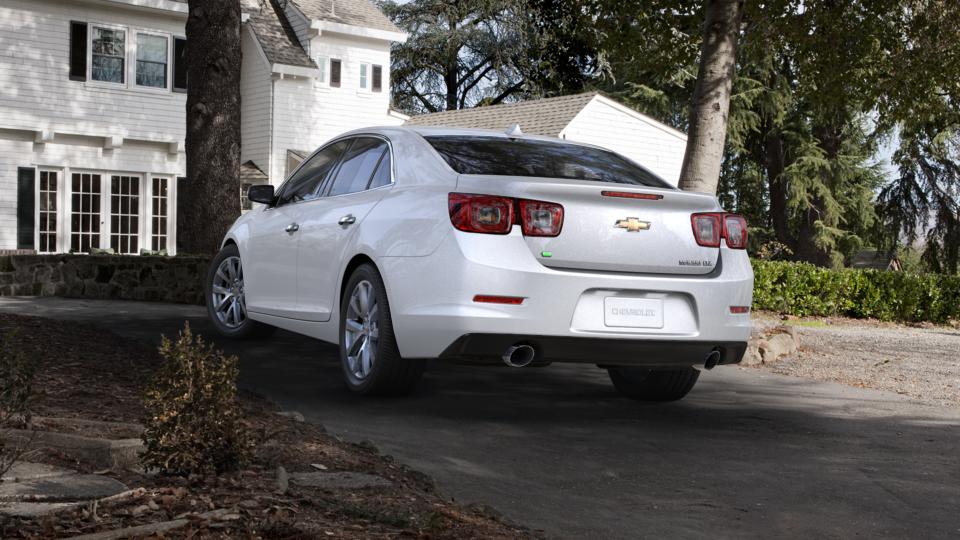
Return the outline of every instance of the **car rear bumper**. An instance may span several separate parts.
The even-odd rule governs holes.
[[[596,364],[603,366],[631,366],[657,368],[703,366],[708,356],[715,350],[720,354],[718,365],[735,364],[740,362],[747,347],[747,342],[729,342],[689,341],[636,339],[613,339],[589,337],[551,336],[534,336],[518,334],[466,334],[454,341],[440,356],[440,360],[475,360],[489,362],[500,362],[505,351],[512,346],[522,344],[532,346],[536,352],[534,362],[567,362]]]
[[[702,276],[645,275],[552,269],[535,260],[517,227],[513,234],[501,236],[452,232],[432,254],[424,257],[380,257],[376,262],[386,283],[395,333],[401,355],[411,358],[501,356],[512,338],[539,341],[545,360],[630,365],[649,363],[700,365],[712,349],[722,346],[729,351],[724,363],[735,363],[742,354],[741,345],[747,342],[752,328],[749,314],[731,314],[730,306],[750,306],[752,297],[753,272],[745,252],[721,248],[721,269]],[[662,328],[626,328],[605,326],[603,300],[610,296],[634,298],[662,298],[664,309]],[[476,294],[524,297],[521,305],[505,305],[474,302]]]

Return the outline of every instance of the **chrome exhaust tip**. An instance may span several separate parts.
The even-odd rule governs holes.
[[[711,370],[719,364],[721,359],[721,355],[719,349],[714,349],[706,356],[704,366],[705,370]]]
[[[535,349],[528,345],[515,345],[507,348],[502,357],[503,362],[508,366],[516,368],[526,367],[532,363],[536,355]]]

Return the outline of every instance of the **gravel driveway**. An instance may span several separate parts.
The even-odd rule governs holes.
[[[843,319],[787,321],[796,327],[800,336],[800,351],[771,364],[757,367],[775,373],[838,382],[853,386],[892,391],[930,404],[960,406],[960,330],[942,326],[920,328],[893,324]],[[765,328],[782,322],[762,314],[757,317],[758,326]]]

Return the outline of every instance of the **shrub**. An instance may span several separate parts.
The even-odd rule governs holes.
[[[26,360],[16,345],[15,332],[10,332],[2,336],[0,343],[0,428],[7,428],[13,423],[30,425],[29,402],[32,392],[32,384],[35,371],[34,365]],[[7,441],[4,433],[0,430],[0,476],[6,473],[25,451],[27,444],[12,444]]]
[[[159,352],[164,361],[150,381],[145,396],[145,430],[142,437],[146,449],[140,460],[146,470],[157,470],[163,474],[184,476],[217,474],[238,469],[246,462],[250,449],[249,437],[236,396],[237,358],[227,356],[192,333],[188,323],[175,342],[163,337]]]
[[[828,316],[839,315],[857,318],[874,318],[887,321],[915,322],[920,321],[943,322],[960,318],[960,276],[846,269],[836,270],[822,268],[806,263],[752,260],[755,277],[753,307],[799,316]]]

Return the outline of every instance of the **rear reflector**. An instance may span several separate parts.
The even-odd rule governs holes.
[[[488,295],[475,295],[473,299],[474,302],[483,303],[505,304],[512,305],[518,305],[523,303],[524,299],[523,297],[502,296]]]
[[[663,199],[663,195],[656,194],[628,192],[612,191],[601,191],[601,196],[612,197],[647,200],[658,200]]]
[[[733,314],[745,314],[750,312],[750,306],[730,306],[730,312]]]

